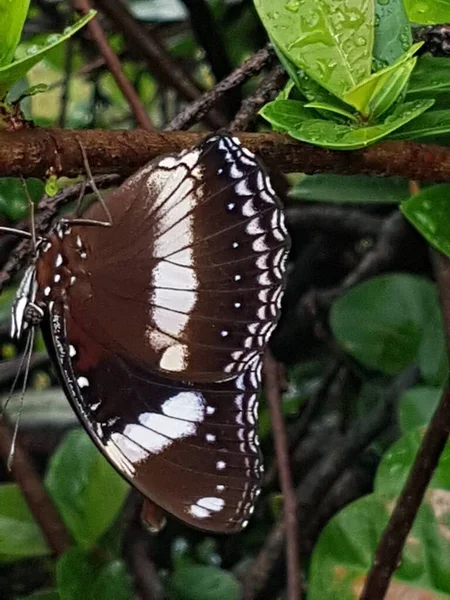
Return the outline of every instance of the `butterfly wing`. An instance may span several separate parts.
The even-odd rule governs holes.
[[[137,488],[159,506],[194,526],[218,532],[233,532],[245,526],[260,486],[261,466],[256,429],[257,393],[260,381],[261,354],[279,315],[288,239],[281,210],[268,178],[254,156],[228,136],[214,136],[193,150],[160,159],[146,166],[105,200],[114,219],[112,228],[71,226],[57,229],[36,263],[40,300],[48,302],[49,312],[46,341],[58,365],[65,390],[82,423],[106,457]],[[84,217],[98,220],[104,218],[101,205],[96,202]]]
[[[257,413],[257,384],[253,369],[220,383],[205,383],[194,388],[189,384],[175,382],[150,371],[147,366],[132,363],[128,358],[112,353],[99,344],[74,321],[61,303],[54,302],[50,308],[49,318],[44,335],[60,373],[66,394],[84,426],[102,452],[126,479],[160,507],[193,526],[214,532],[233,533],[246,525],[260,488],[262,469],[256,431]]]
[[[168,377],[182,377],[193,381],[216,380],[246,369],[248,363],[261,353],[274,328],[279,314],[288,239],[279,202],[262,167],[251,153],[230,136],[214,136],[192,151],[162,158],[142,171],[106,200],[116,225],[110,229],[74,228],[72,239],[80,238],[86,255],[85,267],[90,275],[91,294],[76,301],[85,313],[88,305],[93,327],[120,343],[129,357],[149,363]],[[102,207],[97,203],[85,217],[100,219]],[[128,307],[126,320],[123,313],[124,306]]]

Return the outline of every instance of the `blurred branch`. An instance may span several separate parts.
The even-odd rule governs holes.
[[[301,600],[301,576],[297,506],[290,467],[288,448],[288,444],[282,410],[282,402],[280,390],[279,371],[280,366],[268,349],[265,355],[264,369],[265,379],[264,387],[271,418],[274,443],[278,468],[281,490],[283,494],[284,506],[283,511],[285,528],[287,532],[286,539],[287,574],[288,584],[288,600]]]
[[[129,105],[137,121],[144,129],[153,130],[154,128],[148,115],[136,91],[131,83],[124,74],[121,67],[120,60],[110,46],[106,36],[96,16],[86,26],[88,31],[97,45],[100,52],[104,58],[107,65],[117,84],[121,90]],[[92,7],[89,0],[72,0],[72,6],[82,14],[87,14]]]
[[[121,0],[95,0],[95,4],[112,22],[117,29],[123,33],[131,49],[137,50],[140,57],[146,61],[150,72],[164,84],[176,90],[181,98],[190,102],[200,97],[201,92],[191,79],[189,74],[172,58],[153,34],[149,32],[135,19],[126,6]],[[216,112],[206,116],[210,125],[215,128],[222,127],[226,123]]]
[[[121,175],[129,175],[154,158],[167,153],[178,152],[202,141],[205,133],[183,132],[151,132],[140,129],[130,130],[66,130],[47,128],[34,128],[12,132],[0,131],[0,177],[18,176],[45,178],[52,173],[69,177],[84,172],[84,164],[79,144],[80,140],[85,148],[92,172],[96,174],[116,172]],[[281,133],[235,133],[241,142],[278,171],[312,173],[329,172],[344,174],[401,175],[421,181],[450,182],[450,148],[407,142],[388,141],[357,151],[333,151],[296,141]]]
[[[220,81],[230,73],[231,67],[221,33],[217,25],[209,4],[204,0],[182,0],[189,12],[191,26],[196,38],[200,45],[204,49],[206,57],[216,81]],[[235,100],[239,100],[238,96]]]
[[[31,462],[30,458],[18,440],[16,444],[11,470],[12,476],[19,486],[24,497],[49,546],[56,555],[60,556],[71,547],[71,538],[65,526],[46,491],[42,481]],[[12,436],[4,416],[0,421],[0,456],[6,465],[11,450]]]
[[[363,591],[361,595],[361,600],[381,600],[385,597],[392,575],[399,565],[402,550],[424,497],[427,488],[447,442],[450,431],[450,388],[447,387],[426,431],[405,485],[401,493],[377,548],[372,567],[367,577]],[[450,260],[443,255],[435,253],[435,268],[444,322],[444,327],[448,349],[450,350]]]
[[[179,113],[169,124],[165,129],[167,131],[173,131],[186,129],[205,115],[207,111],[223,98],[229,91],[240,85],[259,72],[266,66],[271,63],[274,57],[274,50],[268,45],[256,53],[216,85],[213,89],[206,93]]]

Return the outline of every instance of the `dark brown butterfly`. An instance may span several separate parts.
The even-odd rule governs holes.
[[[160,158],[147,165],[104,199],[112,218],[112,227],[86,226],[71,220],[62,220],[48,237],[38,240],[35,261],[26,271],[13,308],[13,336],[17,337],[41,320],[47,347],[57,366],[67,396],[88,433],[114,467],[151,501],[194,527],[217,532],[235,532],[246,526],[260,488],[262,469],[256,428],[262,352],[278,320],[289,241],[280,204],[265,172],[253,154],[229,135],[214,135],[190,150]],[[83,220],[104,221],[104,207],[97,201],[83,214]]]

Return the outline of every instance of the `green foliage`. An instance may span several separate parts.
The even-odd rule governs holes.
[[[343,150],[353,150],[361,148],[380,140],[388,134],[413,120],[432,106],[434,100],[418,100],[402,104],[381,122],[371,126],[363,127],[356,126],[352,123],[342,124],[326,119],[320,119],[307,109],[303,103],[293,100],[276,100],[266,105],[259,113],[280,130],[285,131],[295,139],[332,149]]]
[[[319,174],[300,178],[292,187],[289,193],[291,198],[309,201],[344,203],[377,203],[393,203],[397,204],[409,197],[409,188],[407,180],[399,178],[387,178],[363,176],[343,176],[332,174]]]
[[[56,578],[60,600],[111,600],[131,600],[133,596],[133,586],[129,575],[124,564],[121,560],[114,560],[105,564],[100,560],[78,548],[73,548],[58,560],[56,570]]]
[[[403,0],[410,21],[420,24],[427,25],[441,24],[450,22],[450,0]]]
[[[414,226],[418,229],[431,245],[450,257],[450,185],[443,184],[430,187],[413,196],[404,202],[401,206],[402,212]]]
[[[26,503],[18,486],[14,484],[4,484],[0,486],[0,562],[5,561],[20,560],[24,558],[50,555],[50,551],[39,527],[35,521]]]
[[[370,74],[374,31],[374,15],[373,0],[363,0],[359,2],[324,0],[320,3],[313,0],[255,0],[255,5],[264,25],[283,53],[299,68],[304,70],[311,78],[334,95],[339,96],[344,92],[351,89]]]
[[[414,127],[416,137],[450,132],[450,117],[440,115],[439,126],[436,117],[433,126],[427,121],[420,120],[422,114],[433,106],[435,99],[430,97],[429,88],[443,80],[441,63],[428,62],[427,71],[421,66],[420,76],[416,80],[416,87],[411,86],[413,97],[405,98],[409,82],[413,77],[418,58],[414,56],[422,43],[411,45],[411,30],[401,0],[374,3],[368,0],[315,2],[303,0],[254,0],[258,13],[293,84],[277,99],[263,107],[260,113],[276,130],[286,132],[295,139],[332,149],[352,150],[364,147],[397,133],[403,135],[403,128],[417,121]],[[288,98],[295,92],[310,102]],[[420,86],[424,89],[425,96],[419,94]],[[435,78],[434,67],[438,73]]]
[[[406,391],[402,396],[400,404],[400,422],[402,431],[406,433],[417,428],[428,424],[438,404],[443,392],[442,388],[422,385],[417,385]]]
[[[28,213],[28,201],[26,197],[23,185],[21,180],[17,178],[0,178],[0,214],[14,221],[22,220]],[[40,180],[34,179],[27,179],[26,184],[30,196],[34,203],[38,203],[43,194],[44,186]]]
[[[96,11],[91,11],[86,15],[77,21],[73,26],[66,28],[62,34],[51,34],[40,47],[36,46],[30,46],[27,51],[27,56],[17,60],[8,62],[3,61],[0,67],[0,101],[4,99],[7,93],[18,80],[25,76],[32,67],[40,61],[52,50],[62,44],[79,30],[96,15]],[[8,15],[3,13],[3,22],[8,22]],[[13,7],[16,3],[8,2],[8,7]],[[11,8],[13,14],[15,9]]]
[[[207,566],[190,566],[177,569],[172,576],[169,583],[169,597],[173,600],[239,600],[242,596],[239,583],[230,573],[215,567]]]
[[[447,358],[443,338],[442,323],[435,285],[428,280],[408,274],[394,274],[376,277],[354,287],[343,296],[334,302],[330,314],[330,325],[334,336],[346,351],[368,368],[375,369],[390,374],[398,373],[411,363],[417,364],[421,370],[428,369],[430,360],[444,378],[447,371]]]
[[[90,549],[106,531],[118,514],[124,502],[128,489],[128,484],[123,480],[98,451],[88,436],[79,429],[69,433],[52,457],[46,477],[46,486],[68,528],[79,546]]]
[[[0,0],[0,14],[3,16],[0,20],[0,67],[4,65],[9,64],[12,60],[20,39],[23,27],[29,7],[30,0],[16,0],[12,3],[11,0]]]

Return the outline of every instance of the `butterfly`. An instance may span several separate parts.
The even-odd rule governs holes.
[[[199,146],[151,161],[103,199],[105,203],[94,202],[79,219],[62,219],[47,236],[37,240],[35,258],[25,272],[13,306],[12,337],[17,338],[40,323],[49,353],[56,365],[65,394],[87,432],[111,464],[150,501],[190,525],[211,532],[233,533],[246,527],[260,489],[263,470],[257,434],[258,392],[261,381],[262,354],[279,318],[289,241],[281,206],[262,164],[236,138],[226,134],[208,136]],[[101,226],[105,207],[111,218],[111,227]]]

